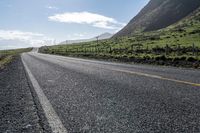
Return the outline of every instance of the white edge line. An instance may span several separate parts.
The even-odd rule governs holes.
[[[51,127],[53,133],[67,133],[67,130],[66,129],[59,118],[59,117],[53,108],[51,104],[45,95],[39,84],[29,69],[27,65],[24,61],[22,55],[21,57],[22,61],[28,75],[35,91],[39,99],[41,105],[43,109],[48,122],[50,127]]]

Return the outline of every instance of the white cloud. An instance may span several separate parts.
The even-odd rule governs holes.
[[[107,29],[114,29],[114,30],[122,28],[125,24],[123,23],[121,23],[114,19],[115,18],[108,17],[101,15],[88,12],[69,12],[61,14],[56,14],[53,16],[48,17],[49,20],[52,21],[67,23],[71,23],[84,24],[88,24],[93,26],[94,27],[102,28]]]
[[[47,40],[53,42],[53,39],[47,37],[43,34],[29,32],[25,32],[16,30],[1,30],[0,28],[0,46],[1,44],[0,48],[3,49],[4,47],[7,48],[9,43],[9,47],[36,47],[44,45],[47,41]]]
[[[75,40],[84,39],[88,38],[89,35],[85,32],[81,33],[78,33],[68,34],[66,37],[67,40]]]
[[[32,38],[42,37],[45,35],[36,33],[28,32],[24,32],[15,30],[11,31],[13,30],[0,30],[0,40],[16,40],[14,39],[23,40],[30,40]]]
[[[57,10],[58,8],[54,6],[46,6],[47,9],[53,9]]]

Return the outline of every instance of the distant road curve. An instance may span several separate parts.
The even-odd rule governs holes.
[[[191,69],[181,69],[170,67],[164,67],[145,65],[133,65],[107,62],[74,58],[43,54],[37,53],[37,49],[35,52],[26,53],[22,55],[22,59],[35,81],[32,83],[38,85],[44,95],[40,95],[41,97],[45,97],[48,102],[46,108],[49,108],[53,110],[54,119],[58,120],[64,132],[113,132],[111,133],[132,132],[200,132],[200,71]]]

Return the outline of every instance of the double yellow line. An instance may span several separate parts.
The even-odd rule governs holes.
[[[158,79],[169,81],[170,81],[183,84],[189,85],[193,86],[200,87],[200,84],[196,83],[194,83],[187,81],[180,80],[168,78],[160,76],[150,74],[139,72],[131,71],[127,70],[113,69],[109,69],[107,70],[117,71],[118,72],[132,74],[142,76],[153,78]]]

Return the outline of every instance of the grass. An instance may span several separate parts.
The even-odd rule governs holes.
[[[39,51],[43,53],[55,54],[67,56],[84,57],[94,58],[109,59],[126,61],[130,61],[142,63],[151,63],[168,65],[173,64],[178,66],[182,65],[185,66],[200,67],[200,23],[200,9],[194,13],[190,16],[179,22],[167,28],[156,31],[140,33],[127,37],[116,38],[112,38],[107,40],[95,41],[91,42],[81,43],[70,45],[59,45],[48,47],[42,47]]]
[[[6,50],[0,50],[0,69],[2,69],[9,63],[14,59],[14,57],[24,52],[28,52],[32,50],[32,48],[26,48],[24,49],[20,49]]]

